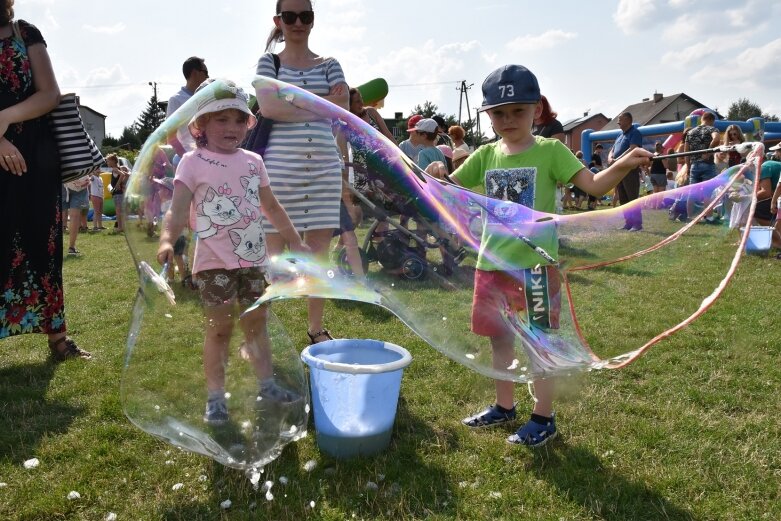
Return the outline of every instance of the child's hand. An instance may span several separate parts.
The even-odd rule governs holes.
[[[651,163],[651,158],[653,157],[653,153],[641,147],[636,147],[616,160],[615,163],[619,163],[631,170],[638,167],[649,167]]]
[[[443,162],[439,161],[435,161],[426,166],[425,172],[431,176],[437,179],[445,179],[448,174],[448,171],[446,166]]]
[[[290,244],[290,248],[292,252],[295,252],[308,254],[312,254],[311,248],[304,242],[299,240],[298,244]]]
[[[165,240],[161,240],[158,250],[157,255],[157,259],[160,264],[164,266],[167,262],[171,266],[173,262],[174,258],[173,250],[173,246],[169,241]]]
[[[346,94],[348,92],[346,84],[342,83],[333,86],[329,91],[329,96],[333,96],[333,95],[337,96]]]

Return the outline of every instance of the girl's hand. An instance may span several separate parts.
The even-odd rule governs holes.
[[[157,259],[160,264],[164,266],[167,262],[169,266],[173,266],[174,257],[173,252],[173,246],[169,241],[165,240],[161,240],[159,246],[157,254]]]
[[[20,176],[27,171],[26,163],[23,157],[15,145],[5,138],[0,138],[0,167],[8,171],[12,174]]]
[[[312,255],[312,251],[309,245],[308,245],[302,241],[299,241],[298,244],[290,244],[291,251],[295,252],[308,254]]]

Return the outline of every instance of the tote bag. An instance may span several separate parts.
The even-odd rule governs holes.
[[[259,109],[256,115],[257,121],[256,125],[250,131],[241,145],[240,148],[251,151],[263,156],[265,152],[273,125],[273,120],[269,118],[263,118]],[[276,54],[272,54],[272,58],[274,62],[275,70],[275,75],[278,76],[280,65],[280,57]]]
[[[86,176],[98,170],[106,162],[92,139],[85,130],[78,107],[75,93],[61,95],[59,104],[49,115],[51,127],[60,155],[61,180],[63,183]],[[21,35],[17,21],[13,21],[13,28],[14,36],[26,51],[26,45]]]

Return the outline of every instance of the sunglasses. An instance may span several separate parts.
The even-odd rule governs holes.
[[[296,19],[300,19],[302,24],[307,25],[312,24],[314,20],[314,12],[310,10],[297,13],[292,11],[283,11],[277,15],[286,25],[292,25],[296,23]]]

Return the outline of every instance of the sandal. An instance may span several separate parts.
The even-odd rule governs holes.
[[[92,354],[79,348],[77,344],[69,336],[64,336],[59,339],[54,341],[49,341],[48,345],[51,355],[54,360],[59,362],[64,361],[70,358],[74,358],[91,359]]]
[[[310,339],[310,345],[316,344],[328,340],[334,340],[330,333],[327,329],[323,328],[323,329],[315,333],[310,333],[307,329],[307,334]],[[316,340],[316,338],[323,336],[327,338],[324,340]]]

